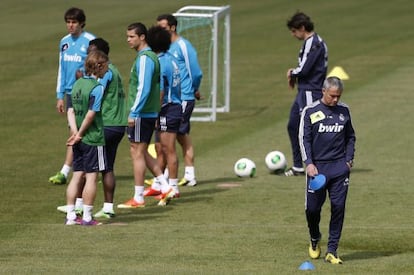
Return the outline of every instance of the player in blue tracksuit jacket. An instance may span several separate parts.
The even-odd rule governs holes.
[[[158,120],[155,142],[157,153],[157,160],[163,170],[168,167],[168,184],[175,190],[175,197],[179,197],[178,180],[178,159],[176,151],[176,145],[177,135],[182,119],[181,94],[181,89],[180,72],[178,62],[174,56],[168,52],[171,44],[171,36],[169,32],[160,26],[153,26],[148,31],[148,35],[147,40],[148,44],[151,48],[158,56],[160,64],[160,85],[161,107]],[[144,191],[144,196],[155,196],[162,193],[162,185],[154,178],[152,185]]]
[[[321,99],[304,108],[301,118],[299,132],[299,139],[303,161],[306,166],[307,180],[306,205],[306,215],[311,241],[309,252],[310,258],[318,258],[320,254],[319,244],[321,237],[319,225],[322,206],[325,202],[328,191],[331,204],[331,215],[327,248],[326,261],[333,263],[343,263],[336,253],[341,235],[345,211],[345,204],[348,190],[350,170],[354,159],[355,143],[355,134],[348,106],[339,101],[343,90],[342,81],[336,77],[329,77],[324,82]],[[326,185],[318,190],[312,190],[309,186],[310,179],[319,174],[326,175]]]
[[[84,64],[87,54],[87,49],[89,45],[89,41],[95,38],[94,34],[84,31],[86,19],[85,12],[81,9],[73,7],[69,9],[65,12],[64,17],[68,34],[62,38],[59,44],[59,64],[57,80],[56,95],[57,100],[56,107],[57,111],[62,114],[70,108],[71,108],[71,93],[72,87],[78,77],[83,75],[79,72],[84,70]],[[60,172],[49,178],[49,182],[56,184],[65,184],[72,165],[72,149],[69,145],[67,148],[64,164]],[[66,109],[64,101],[64,100],[66,100]]]
[[[194,149],[190,135],[190,121],[195,105],[195,98],[200,99],[199,87],[202,79],[202,72],[199,65],[196,51],[189,41],[180,36],[176,36],[175,41],[171,44],[169,52],[177,59],[181,75],[181,93],[183,116],[181,124],[178,132],[177,139],[182,148],[185,167],[184,168],[184,177],[179,181],[179,185],[195,186],[196,184],[194,161]]]
[[[177,19],[171,14],[164,14],[157,17],[157,24],[170,32],[172,43],[170,47],[169,52],[177,59],[181,75],[181,94],[183,113],[183,117],[177,137],[177,139],[182,148],[185,166],[184,171],[184,177],[179,181],[179,185],[195,186],[197,184],[195,176],[194,159],[194,149],[190,135],[190,120],[195,104],[195,99],[200,99],[200,94],[199,89],[202,77],[202,72],[198,62],[197,52],[189,41],[180,36],[177,32]]]
[[[287,127],[292,149],[293,164],[291,168],[285,172],[285,176],[291,176],[304,175],[304,171],[298,140],[298,133],[300,117],[302,110],[306,106],[322,97],[322,86],[327,74],[328,54],[327,45],[319,35],[314,32],[314,26],[311,20],[305,13],[298,12],[288,21],[287,25],[293,36],[300,40],[304,41],[303,45],[300,51],[298,61],[298,67],[288,69],[287,76],[289,85],[292,89],[297,85],[298,91],[295,99],[291,107],[289,119]]]

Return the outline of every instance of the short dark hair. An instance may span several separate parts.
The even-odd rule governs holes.
[[[81,27],[83,28],[85,27],[86,17],[86,16],[83,10],[79,8],[73,7],[71,8],[70,8],[65,12],[64,17],[65,23],[68,19],[79,21],[77,22],[81,23]]]
[[[295,29],[299,29],[303,26],[307,32],[310,32],[314,30],[314,25],[309,16],[302,12],[296,12],[292,17],[291,19],[287,21],[287,27],[290,29],[294,28]]]
[[[158,53],[163,52],[167,52],[170,46],[171,42],[171,37],[170,32],[166,30],[159,26],[152,26],[148,31],[147,42],[148,44],[154,52]]]
[[[127,28],[128,31],[134,30],[137,35],[145,35],[146,38],[147,36],[147,30],[146,26],[143,23],[138,22],[130,24]]]
[[[98,38],[91,40],[89,43],[89,45],[93,45],[96,46],[97,49],[103,52],[107,55],[109,55],[109,49],[110,51],[109,43],[107,41],[102,38]]]
[[[162,14],[157,17],[157,22],[163,20],[167,20],[168,24],[170,27],[173,26],[177,27],[178,22],[175,16],[171,14]]]

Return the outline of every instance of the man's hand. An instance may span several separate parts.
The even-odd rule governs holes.
[[[198,90],[196,91],[195,91],[194,95],[197,100],[203,99],[202,98],[201,94],[199,90]]]
[[[77,70],[75,74],[76,79],[80,79],[79,78],[83,77],[83,72],[81,70]]]
[[[128,127],[132,128],[133,127],[135,126],[135,119],[128,117]]]
[[[81,136],[80,137],[78,133],[75,133],[69,137],[66,143],[67,146],[72,146],[77,143],[81,141],[82,137]]]
[[[294,69],[289,69],[287,72],[288,86],[292,89],[294,89],[296,80],[294,80],[296,79],[291,77],[292,71]]]
[[[64,104],[64,100],[62,99],[57,99],[56,108],[58,113],[64,113],[65,111]]]
[[[308,176],[313,177],[317,175],[318,175],[318,171],[317,167],[313,164],[310,164],[306,166],[306,172]]]

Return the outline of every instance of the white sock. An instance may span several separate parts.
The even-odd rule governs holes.
[[[110,203],[104,202],[103,207],[103,211],[106,213],[112,213],[114,212],[113,207],[113,203]]]
[[[83,199],[81,198],[76,198],[75,207],[75,209],[82,209],[83,207]]]
[[[64,164],[60,172],[63,174],[64,174],[64,175],[67,179],[68,177],[69,172],[70,174],[71,166],[69,166],[65,164]]]
[[[87,222],[91,221],[92,219],[92,213],[93,205],[83,205],[83,220]]]
[[[144,202],[143,191],[144,193],[144,186],[135,186],[135,190],[134,199],[136,202],[140,203]]]
[[[157,191],[161,190],[161,184],[157,177],[154,177],[153,180],[153,184],[151,186],[152,189],[157,190],[159,190]]]
[[[169,186],[173,188],[173,190],[177,193],[179,193],[178,184],[178,179],[171,179],[170,177],[169,182]]]
[[[188,180],[193,180],[195,177],[195,171],[194,166],[185,166],[185,171],[184,178]]]
[[[158,182],[162,185],[167,184],[168,186],[168,181],[166,179],[163,174],[160,175],[156,177],[156,178]]]
[[[82,209],[83,207],[83,199],[81,198],[76,198],[75,207],[76,211],[78,209]]]
[[[157,179],[158,183],[159,181],[160,187],[161,192],[165,194],[165,193],[169,192],[170,188],[170,187],[167,180],[166,179],[163,174],[161,175],[157,177]]]
[[[72,221],[76,219],[75,206],[76,205],[66,205],[66,209],[67,213],[66,216],[67,220],[71,220]]]

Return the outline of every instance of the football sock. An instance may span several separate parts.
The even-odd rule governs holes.
[[[168,184],[167,180],[166,179],[163,174],[160,175],[156,177],[157,180],[161,185]]]
[[[75,220],[76,218],[76,214],[74,210],[75,209],[75,205],[66,205],[66,212],[67,210],[66,218],[69,220]]]
[[[104,202],[103,207],[103,211],[106,213],[112,213],[114,212],[113,207],[113,203]]]
[[[161,190],[161,186],[162,186],[161,182],[158,179],[158,177],[154,177],[153,180],[153,184],[151,186],[152,189],[157,190]]]
[[[64,164],[60,172],[67,178],[68,178],[68,175],[71,169],[71,166],[69,166],[65,164]]]
[[[144,186],[135,186],[135,189],[134,200],[139,203],[144,202],[143,191],[144,193]]]
[[[83,207],[83,199],[81,198],[76,198],[75,207],[75,209],[82,209]]]
[[[169,186],[171,186],[176,193],[179,193],[178,184],[178,179],[171,179],[170,177],[169,182]]]
[[[92,219],[92,213],[93,205],[83,205],[83,220],[87,222],[91,221]]]
[[[185,166],[185,171],[184,178],[188,180],[191,180],[195,178],[195,171],[194,166]]]

